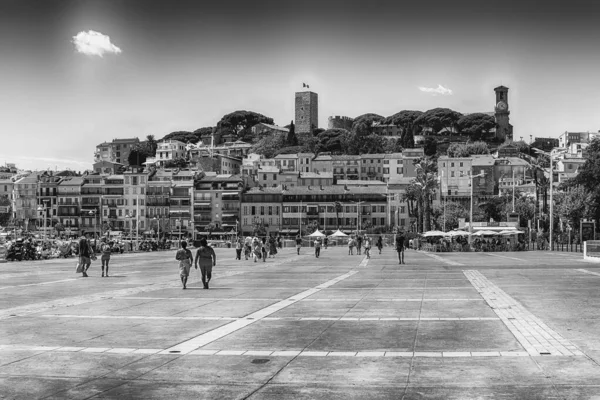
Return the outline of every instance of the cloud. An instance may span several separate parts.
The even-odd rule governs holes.
[[[439,84],[437,88],[418,87],[420,91],[427,93],[429,93],[435,96],[440,95],[444,95],[444,96],[453,94],[452,90],[443,86]]]
[[[103,53],[113,53],[117,54],[122,52],[120,48],[111,43],[110,37],[99,32],[90,30],[86,32],[82,31],[75,36],[74,36],[72,41],[74,44],[77,52],[88,55],[103,57]]]

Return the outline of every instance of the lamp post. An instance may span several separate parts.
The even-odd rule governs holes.
[[[473,225],[473,179],[477,177],[480,177],[485,176],[485,172],[475,175],[470,175],[470,212],[469,233],[469,241],[470,243],[472,239]]]
[[[94,249],[96,248],[97,244],[96,237],[97,239],[96,228],[96,210],[90,210],[89,213],[90,216],[93,216],[93,220],[94,236]]]
[[[42,213],[43,217],[44,239],[44,243],[47,239],[46,226],[46,212],[47,208],[44,202],[43,208],[41,205],[37,207],[38,212]]]
[[[160,223],[159,219],[156,218],[156,216],[152,219],[157,222],[157,236],[159,242],[160,240]]]
[[[128,213],[127,215],[126,213],[125,218],[129,220],[130,230],[130,250],[133,251],[133,244],[132,240],[133,240],[132,228],[133,216],[130,216]]]
[[[536,148],[531,148],[535,151],[544,154],[548,156],[550,161],[550,180],[549,184],[550,188],[550,224],[549,233],[550,249],[553,250],[553,191],[553,158],[555,154],[557,155],[565,152],[567,150],[561,149],[555,153],[555,149],[553,149],[549,152],[544,151]]]

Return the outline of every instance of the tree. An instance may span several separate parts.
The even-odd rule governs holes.
[[[240,138],[252,137],[251,128],[255,125],[260,123],[273,124],[273,119],[252,111],[238,110],[223,116],[217,124],[217,129],[221,132],[231,132]]]
[[[554,209],[556,220],[570,223],[572,227],[578,228],[582,219],[587,217],[590,215],[591,205],[594,203],[593,194],[580,184],[566,189],[565,191],[556,193],[554,196],[555,205]]]
[[[213,134],[214,127],[203,127],[193,131],[193,133],[196,137],[199,140],[193,143],[196,143],[201,140],[202,140],[203,137],[209,137]]]
[[[161,141],[170,140],[175,140],[180,141],[184,143],[190,142],[193,143],[197,143],[199,140],[199,138],[195,133],[187,131],[176,131],[168,134],[164,136],[161,140]]]
[[[478,142],[458,143],[453,143],[448,147],[447,152],[448,157],[456,158],[469,157],[472,155],[485,154],[489,154],[490,150],[486,142],[476,141]]]
[[[385,124],[392,124],[402,128],[402,146],[405,148],[414,148],[414,135],[417,131],[418,127],[414,122],[424,113],[420,111],[404,110],[386,118],[383,122]]]
[[[281,149],[285,147],[285,143],[283,138],[281,134],[273,133],[275,134],[270,134],[260,139],[250,150],[250,152],[262,155],[266,158],[273,158],[278,154]]]
[[[488,199],[477,204],[478,208],[483,212],[485,220],[488,221],[492,219],[495,221],[502,221],[504,213],[504,207],[506,203],[506,199],[499,197],[492,197]]]
[[[437,229],[441,230],[445,229],[446,231],[456,229],[459,227],[459,219],[464,218],[465,220],[469,218],[469,210],[465,208],[462,204],[450,201],[443,204],[437,205],[432,212]]]
[[[128,164],[134,166],[141,166],[147,159],[147,150],[142,144],[137,144],[133,146],[128,155]]]
[[[63,231],[64,233],[65,229],[65,228],[63,224],[59,222],[54,225],[54,228],[58,234],[59,237],[61,237]]]
[[[211,236],[213,231],[214,231],[219,228],[218,227],[217,223],[216,223],[213,221],[210,222],[210,223],[206,225],[205,229],[207,230],[208,234],[208,236]]]
[[[293,121],[292,120],[289,126],[289,129],[286,142],[288,146],[297,146],[298,144],[298,139],[295,133],[295,126]]]
[[[335,204],[336,219],[337,227],[338,231],[340,228],[340,222],[339,213],[343,211],[343,207],[341,203],[338,201],[336,201]]]
[[[431,207],[434,193],[438,185],[437,176],[437,164],[434,159],[427,157],[422,159],[415,164],[416,177],[415,182],[420,191],[421,203],[423,206],[423,228],[425,232],[431,230]]]
[[[437,140],[434,138],[430,137],[426,137],[425,139],[424,148],[424,154],[431,157],[437,154]]]
[[[460,113],[447,108],[435,108],[425,112],[414,121],[414,124],[424,128],[428,128],[435,134],[436,134],[443,130],[451,132],[458,132],[458,120],[463,116]]]
[[[146,150],[146,155],[149,157],[155,157],[158,144],[154,136],[155,135],[147,135],[145,144]]]
[[[587,149],[588,151],[588,158],[584,165],[579,168],[579,172],[577,176],[569,181],[569,186],[573,187],[580,185],[587,189],[587,190],[592,196],[589,213],[596,220],[597,226],[600,225],[600,139],[596,138],[590,144]]]
[[[341,153],[344,148],[344,144],[346,140],[350,135],[349,131],[342,129],[328,129],[317,136],[319,143],[319,148],[321,152],[330,152],[334,154]]]
[[[383,138],[383,151],[386,153],[393,153],[402,152],[403,150],[403,143],[401,138],[396,139],[390,138]]]
[[[457,122],[457,124],[460,129],[461,134],[467,135],[475,139],[475,138],[479,139],[488,136],[490,132],[496,125],[494,116],[483,113],[472,113],[474,114],[463,115]]]
[[[349,155],[374,154],[383,153],[385,146],[385,138],[373,133],[366,136],[358,132],[354,132],[344,138],[343,147],[343,153]]]
[[[361,135],[367,136],[373,132],[372,128],[374,124],[383,122],[386,118],[382,116],[377,114],[372,113],[368,113],[359,116],[354,119],[352,127],[352,133],[358,133]]]
[[[186,168],[188,164],[186,160],[184,158],[180,157],[175,159],[166,161],[164,165],[165,168]]]

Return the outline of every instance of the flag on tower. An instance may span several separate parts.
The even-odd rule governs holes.
[[[303,83],[303,87],[309,88],[309,85],[305,83]]]

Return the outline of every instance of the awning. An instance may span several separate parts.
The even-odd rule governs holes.
[[[300,231],[297,229],[283,229],[279,231],[283,234],[296,234]]]
[[[225,217],[233,217],[239,215],[236,213],[223,213],[222,216]]]
[[[497,232],[508,230],[512,230],[517,231],[517,228],[510,226],[497,226],[493,227],[489,226],[473,226],[473,232],[484,230],[491,231],[499,231]]]

